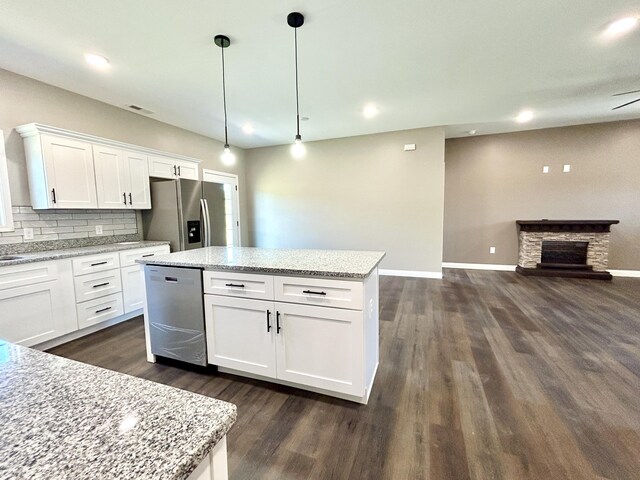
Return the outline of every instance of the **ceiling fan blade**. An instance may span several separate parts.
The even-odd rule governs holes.
[[[633,91],[624,92],[615,94],[611,95],[613,96],[620,96],[629,94],[633,93],[637,93],[640,92],[640,90],[635,90]]]
[[[633,104],[637,102],[640,102],[640,98],[634,100],[618,106],[613,108],[612,110],[616,110],[627,106]]]

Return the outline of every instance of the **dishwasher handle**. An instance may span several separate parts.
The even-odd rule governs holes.
[[[165,282],[174,283],[178,283],[178,278],[176,277],[165,276]]]

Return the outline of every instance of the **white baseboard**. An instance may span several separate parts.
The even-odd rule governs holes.
[[[420,278],[442,279],[442,272],[418,271],[403,270],[383,269],[379,269],[379,275],[393,276],[414,277]]]
[[[508,271],[515,271],[516,265],[487,264],[473,263],[465,263],[443,262],[443,268],[463,269],[480,270]]]
[[[615,277],[625,277],[640,278],[640,271],[636,270],[607,270]]]

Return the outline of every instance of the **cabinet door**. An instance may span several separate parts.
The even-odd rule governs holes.
[[[96,180],[98,208],[123,209],[128,207],[128,201],[127,194],[129,191],[129,177],[123,151],[103,146],[93,145],[93,150]]]
[[[290,304],[276,303],[275,307],[279,318],[280,331],[276,336],[277,368],[277,378],[305,385],[358,396],[364,395],[363,350],[363,325],[362,312],[332,308]]]
[[[124,312],[129,313],[136,310],[142,309],[144,305],[145,294],[144,273],[141,265],[136,264],[131,266],[122,268],[121,270],[123,299],[124,303]]]
[[[224,297],[215,295],[205,295],[205,314],[208,363],[235,369],[272,378],[276,376],[274,331],[275,331],[274,303],[264,301]]]
[[[175,160],[171,158],[167,157],[148,156],[148,160],[149,170],[149,175],[152,177],[165,178],[169,178],[169,179],[177,177],[177,168]]]
[[[47,178],[49,186],[50,208],[97,208],[97,203],[92,144],[49,135],[42,135],[41,140]],[[55,203],[53,191],[55,189]]]
[[[127,165],[129,182],[128,192],[131,196],[126,199],[129,201],[129,207],[135,209],[151,209],[149,170],[149,166],[148,159],[146,155],[129,152],[124,152],[125,164]]]
[[[55,262],[39,262],[34,264],[5,267],[0,267],[0,338],[25,346],[32,346],[63,335],[78,329],[70,261],[62,260]]]
[[[194,180],[199,180],[199,175],[198,164],[194,162],[184,161],[176,161],[177,170],[179,178]]]

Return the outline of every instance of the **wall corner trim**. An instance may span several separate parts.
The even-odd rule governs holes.
[[[609,269],[608,271],[615,277],[621,277],[640,278],[640,270],[613,270]]]
[[[420,271],[403,270],[385,269],[379,269],[379,275],[391,276],[414,277],[419,278],[442,279],[442,272]]]
[[[516,266],[514,265],[493,264],[471,263],[465,263],[445,262],[442,263],[443,268],[461,269],[482,270],[505,271],[515,271]]]

